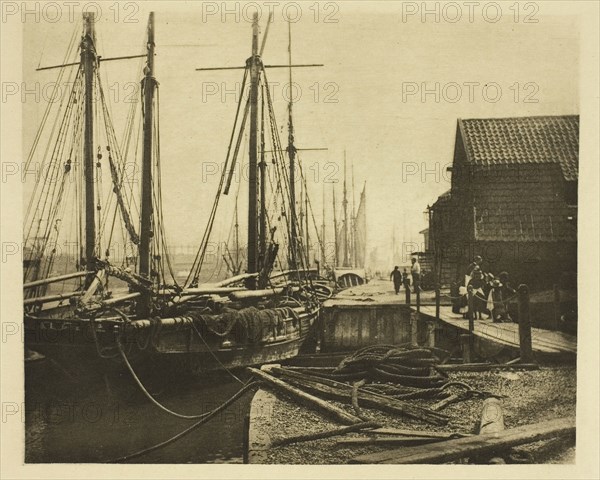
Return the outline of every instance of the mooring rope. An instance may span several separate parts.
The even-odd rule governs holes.
[[[178,440],[203,424],[208,422],[212,418],[232,404],[250,390],[255,388],[260,385],[261,382],[255,381],[246,385],[230,398],[221,405],[213,410],[202,415],[200,420],[184,430],[164,441],[136,452],[103,463],[119,463],[130,460],[137,457],[161,448]]]
[[[162,410],[167,413],[178,418],[187,419],[197,419],[202,418],[207,414],[188,415],[180,414],[171,410],[160,403],[152,396],[144,386],[139,378],[133,369],[123,350],[120,340],[118,338],[117,343],[117,347],[122,358],[129,371],[137,384],[146,397],[155,405]]]

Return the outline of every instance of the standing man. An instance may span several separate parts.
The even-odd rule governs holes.
[[[394,270],[391,272],[390,277],[394,284],[395,294],[399,294],[399,291],[402,284],[403,277],[401,272],[400,271],[398,266],[395,266]]]
[[[413,287],[414,292],[421,290],[420,284],[421,276],[421,268],[417,258],[413,257],[411,260],[412,264],[411,268],[411,272]]]
[[[476,255],[473,262],[471,262],[467,268],[466,273],[467,276],[472,277],[473,275],[473,271],[478,268],[479,268],[484,274],[482,266],[483,260],[481,256],[477,255]]]

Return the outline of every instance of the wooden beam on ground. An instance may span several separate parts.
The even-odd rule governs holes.
[[[375,422],[368,421],[359,423],[337,429],[321,432],[280,439],[273,442],[272,445],[274,447],[292,444],[301,442],[310,441],[341,435],[366,429],[369,429],[380,426]]]
[[[441,439],[448,439],[461,437],[472,436],[472,435],[463,433],[455,432],[434,432],[430,431],[414,430],[391,428],[386,428],[384,427],[371,430],[369,433],[372,433],[384,435],[394,435],[410,437],[427,437]]]
[[[359,456],[351,459],[349,463],[364,464],[436,464],[456,461],[462,458],[489,454],[493,455],[497,450],[507,449],[518,445],[522,445],[560,436],[573,435],[575,431],[575,417],[568,417],[522,426],[516,428],[495,433],[486,434],[450,440],[429,445],[424,445],[416,447],[409,447]]]
[[[337,445],[342,446],[384,445],[405,446],[410,446],[428,444],[444,441],[444,438],[426,437],[407,437],[389,436],[387,437],[357,437],[345,438],[337,440]]]
[[[364,423],[363,420],[348,413],[342,409],[335,406],[328,402],[303,391],[267,373],[267,372],[250,367],[248,370],[254,376],[264,381],[267,385],[276,390],[287,394],[293,399],[299,403],[313,407],[343,424],[351,424]]]
[[[461,399],[461,395],[457,394],[452,394],[433,405],[432,404],[431,408],[433,411],[437,411],[441,410],[450,404],[458,401]]]
[[[528,370],[537,370],[540,368],[538,364],[519,364],[521,363],[506,364],[471,363],[464,364],[453,364],[437,365],[433,367],[440,372],[482,372],[494,370],[511,370],[515,369]]]

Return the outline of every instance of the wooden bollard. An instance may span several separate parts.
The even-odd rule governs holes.
[[[418,312],[413,312],[410,316],[410,341],[412,346],[418,346]]]
[[[430,347],[435,347],[436,340],[435,336],[436,332],[436,323],[433,321],[428,321],[427,324],[427,346]]]
[[[405,284],[405,301],[406,305],[410,306],[411,304],[411,296],[410,287],[407,280],[407,282]]]
[[[518,289],[518,309],[520,356],[522,363],[534,363],[532,347],[531,324],[529,298],[529,290],[526,284],[521,284]]]
[[[468,310],[469,334],[469,357],[471,361],[474,357],[474,291],[472,285],[468,285]]]
[[[505,429],[503,410],[501,400],[495,397],[491,397],[484,400],[480,423],[479,435],[498,433]],[[505,459],[499,456],[495,456],[488,459],[486,463],[491,464],[504,464],[506,463]]]
[[[420,285],[420,281],[417,283],[419,284],[414,287],[415,289],[416,303],[417,307],[417,311],[420,311],[420,289],[421,291]]]
[[[560,318],[560,304],[561,300],[560,297],[560,291],[558,285],[555,284],[553,287],[554,299],[554,305],[553,330],[559,330]]]
[[[459,338],[460,343],[462,352],[463,359],[463,363],[471,363],[471,350],[470,346],[471,340],[471,334],[461,334]]]

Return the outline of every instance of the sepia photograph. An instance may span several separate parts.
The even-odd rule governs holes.
[[[600,4],[594,1],[407,1],[189,2],[180,1],[2,2],[2,448],[3,478],[211,478],[235,472],[236,478],[339,478],[433,478],[598,478],[598,44]]]

